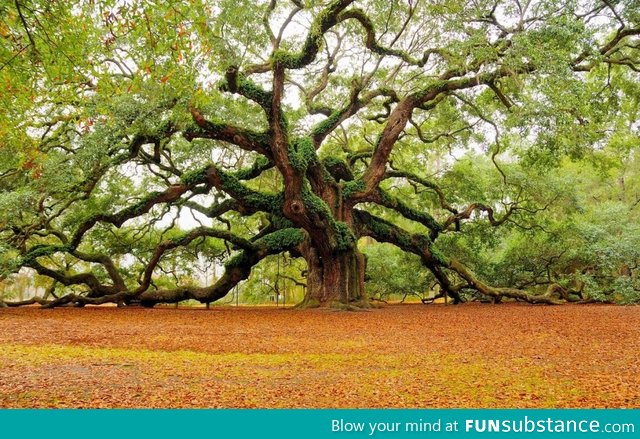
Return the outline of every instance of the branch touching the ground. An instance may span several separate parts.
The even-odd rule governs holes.
[[[296,248],[308,237],[302,230],[294,228],[281,229],[268,234],[253,242],[246,241],[241,239],[237,240],[226,232],[203,228],[186,234],[174,240],[161,243],[156,250],[154,258],[158,260],[166,250],[187,244],[200,236],[212,236],[232,239],[244,248],[225,262],[225,272],[214,284],[206,287],[185,286],[168,289],[162,289],[152,290],[148,289],[151,273],[145,273],[145,277],[140,287],[134,290],[113,292],[105,294],[100,294],[96,291],[92,291],[88,294],[68,294],[54,300],[48,300],[36,298],[18,302],[1,302],[7,307],[21,306],[38,303],[45,308],[50,308],[68,305],[80,306],[110,303],[139,304],[146,307],[150,307],[160,303],[175,303],[187,300],[196,300],[202,303],[211,303],[223,297],[241,281],[248,278],[253,267],[268,255],[276,254]]]
[[[176,248],[185,246],[199,238],[211,237],[222,239],[235,245],[243,249],[251,251],[255,250],[255,246],[247,240],[239,237],[229,231],[213,229],[208,227],[199,227],[178,237],[161,242],[156,248],[145,269],[142,281],[134,293],[141,293],[147,290],[150,285],[153,272],[160,261],[165,252]]]
[[[393,244],[406,251],[420,256],[425,266],[435,275],[443,290],[453,297],[459,297],[459,288],[453,287],[446,275],[442,270],[447,269],[455,273],[465,281],[464,287],[475,289],[483,295],[497,299],[505,297],[537,304],[560,304],[565,302],[552,297],[553,290],[549,289],[546,295],[536,295],[523,290],[505,287],[493,287],[483,282],[470,270],[459,261],[448,258],[439,251],[433,244],[430,238],[424,235],[412,234],[389,222],[361,210],[354,210],[354,218],[357,222],[357,228],[360,236],[370,236],[380,242],[385,242]]]
[[[543,295],[539,295],[531,294],[525,291],[513,288],[503,287],[493,287],[479,280],[476,275],[459,261],[450,258],[446,267],[454,272],[467,282],[469,287],[475,289],[486,296],[494,298],[499,298],[506,297],[524,301],[535,304],[546,304],[555,305],[564,303],[565,302],[552,297],[549,290],[547,294]]]
[[[445,257],[440,253],[429,236],[418,234],[412,234],[390,222],[364,211],[355,209],[354,212],[354,219],[356,222],[356,229],[359,236],[369,236],[380,242],[386,242],[394,245],[403,250],[414,254],[420,257],[424,266],[432,272],[443,290],[454,299],[454,303],[459,303],[461,300],[459,293],[456,289],[452,288],[449,280],[442,270],[442,266],[447,262]]]

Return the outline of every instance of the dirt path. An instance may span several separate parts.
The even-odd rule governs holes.
[[[298,311],[277,309],[213,308],[208,311],[197,309],[132,309],[98,308],[41,310],[36,308],[0,309],[0,407],[603,407],[640,407],[640,307],[587,306],[473,305],[454,306],[401,305],[365,312]]]

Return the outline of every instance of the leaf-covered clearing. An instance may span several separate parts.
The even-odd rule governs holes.
[[[179,309],[135,309],[97,308],[45,310],[30,308],[0,310],[0,407],[466,407],[640,407],[640,307],[590,306],[540,307],[515,305],[467,305],[455,306],[389,306],[368,312],[349,313],[320,310],[292,310],[249,308]]]

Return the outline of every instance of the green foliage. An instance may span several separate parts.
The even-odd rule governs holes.
[[[543,294],[550,283],[558,283],[570,291],[581,292],[584,298],[623,303],[638,302],[640,287],[637,265],[640,258],[640,231],[635,198],[629,196],[620,184],[620,180],[634,180],[637,172],[637,159],[633,159],[625,171],[613,170],[601,175],[584,163],[577,165],[566,162],[556,170],[545,174],[546,184],[540,182],[532,188],[538,197],[553,200],[546,209],[530,217],[518,215],[512,222],[498,228],[489,227],[479,219],[463,226],[463,233],[446,235],[439,239],[438,246],[448,249],[448,254],[464,261],[492,284],[529,289]],[[525,182],[532,184],[532,175]],[[485,192],[488,188],[476,187]]]
[[[368,293],[374,297],[385,300],[401,300],[405,295],[423,297],[429,296],[434,279],[430,272],[423,267],[421,261],[417,256],[406,253],[395,247],[388,244],[370,244],[362,247],[362,251],[367,257],[367,269],[366,276]]]
[[[161,242],[182,244],[163,255],[152,273],[152,289],[202,284],[202,269],[230,256],[226,267],[255,264],[258,259],[217,238],[183,239],[195,227],[223,228],[270,253],[282,252],[303,241],[302,226],[322,234],[334,252],[348,251],[357,243],[356,227],[338,219],[350,217],[343,202],[365,191],[364,178],[384,174],[378,193],[360,201],[358,208],[381,218],[369,225],[378,236],[408,251],[428,247],[437,262],[446,266],[451,258],[459,258],[489,283],[543,291],[551,281],[599,300],[627,303],[638,301],[638,188],[640,184],[638,149],[640,103],[638,37],[632,32],[623,38],[620,29],[637,29],[640,9],[632,2],[614,2],[590,13],[581,2],[544,1],[524,10],[511,2],[403,2],[365,1],[356,8],[345,0],[307,1],[299,12],[296,2],[201,1],[148,3],[143,1],[59,2],[36,0],[0,5],[0,281],[37,262],[72,283],[61,292],[87,293],[86,282],[74,283],[78,274],[93,274],[103,286],[136,289]],[[418,259],[378,246],[370,253],[370,263],[382,270],[385,257],[418,271]],[[397,127],[403,127],[383,168],[370,170],[371,157]],[[303,200],[304,222],[284,217],[285,195]],[[393,284],[378,290],[425,291],[394,276]],[[284,68],[281,101],[273,102],[279,93],[273,67]],[[286,150],[275,144],[275,132],[284,132]],[[418,177],[388,177],[396,169]],[[287,158],[295,176],[282,176]],[[350,170],[333,178],[328,171]],[[269,259],[263,272],[272,279]],[[321,156],[326,173],[317,172]]]
[[[304,291],[305,279],[303,275],[306,269],[306,264],[303,258],[293,258],[285,254],[268,256],[252,268],[252,276],[240,285],[234,294],[239,294],[239,303],[260,304],[270,304],[291,305],[301,302],[304,297]],[[233,303],[233,297],[228,300]]]

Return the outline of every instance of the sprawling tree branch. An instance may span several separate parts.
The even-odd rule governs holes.
[[[462,263],[443,254],[434,243],[442,233],[480,215],[495,227],[514,220],[517,211],[526,210],[518,175],[505,173],[497,161],[498,154],[507,155],[512,137],[517,147],[538,149],[538,131],[556,137],[546,152],[557,157],[572,137],[563,138],[562,114],[538,115],[528,107],[530,101],[554,101],[557,82],[573,70],[572,85],[584,80],[586,94],[599,88],[599,77],[578,74],[604,66],[608,69],[607,87],[614,88],[616,75],[631,83],[628,72],[638,71],[639,30],[633,18],[634,6],[605,1],[581,13],[563,3],[461,4],[450,10],[414,2],[381,10],[377,5],[354,6],[354,0],[336,0],[308,5],[296,0],[286,6],[271,0],[253,23],[221,22],[201,5],[170,5],[177,20],[191,14],[206,17],[202,23],[182,20],[178,38],[173,38],[174,25],[146,20],[143,33],[118,11],[79,30],[60,29],[61,35],[78,44],[83,36],[106,35],[105,41],[81,48],[73,60],[64,52],[54,66],[45,50],[52,41],[24,2],[14,2],[8,41],[16,55],[0,67],[19,74],[2,86],[12,107],[0,114],[2,121],[18,121],[0,135],[9,152],[2,154],[0,206],[8,211],[0,216],[0,276],[10,276],[26,266],[53,280],[62,296],[12,303],[50,306],[96,304],[114,302],[149,305],[193,299],[208,303],[222,297],[249,274],[253,266],[268,255],[291,250],[305,259],[308,269],[306,304],[365,301],[364,257],[357,245],[357,237],[368,236],[418,255],[446,293],[459,301],[467,289],[498,299],[504,297],[536,303],[555,303],[570,296],[570,289],[551,282],[547,294],[534,294],[522,289],[487,285]],[[475,198],[458,189],[447,194],[437,177],[421,178],[432,172],[433,152],[446,139],[453,153],[439,169],[449,166],[458,148],[479,142],[490,124],[497,136],[488,153],[505,186],[520,188],[518,195],[494,192]],[[629,83],[611,92],[612,100],[593,110],[594,128],[576,116],[592,142],[628,142],[613,119],[625,110],[626,131],[633,132]],[[182,285],[180,272],[154,280],[180,252],[201,262],[203,255],[221,257],[222,247],[209,247],[222,242],[230,257],[220,280],[204,286]],[[409,202],[380,186],[387,179],[400,186],[424,187],[434,196],[434,203]],[[413,222],[407,230],[370,212],[379,211]],[[86,17],[101,17],[101,12],[90,2],[74,6]],[[181,214],[190,209],[201,226],[183,230]],[[29,65],[21,54],[31,46],[35,51]],[[254,27],[263,34],[257,38],[245,31]],[[23,79],[23,71],[33,72],[34,80]],[[459,121],[468,114],[477,122]],[[533,120],[517,120],[521,113]]]
[[[476,290],[480,293],[490,297],[498,298],[505,297],[521,300],[531,303],[557,304],[562,303],[549,294],[541,295],[531,294],[525,291],[512,288],[490,286],[483,282],[459,261],[445,257],[434,247],[430,238],[423,235],[411,234],[391,223],[361,210],[354,210],[357,223],[357,229],[359,236],[369,236],[381,242],[391,243],[406,251],[420,256],[424,265],[432,271],[443,289],[453,296],[458,297],[459,288],[454,288],[441,269],[447,269],[457,274],[466,282],[466,286]]]

